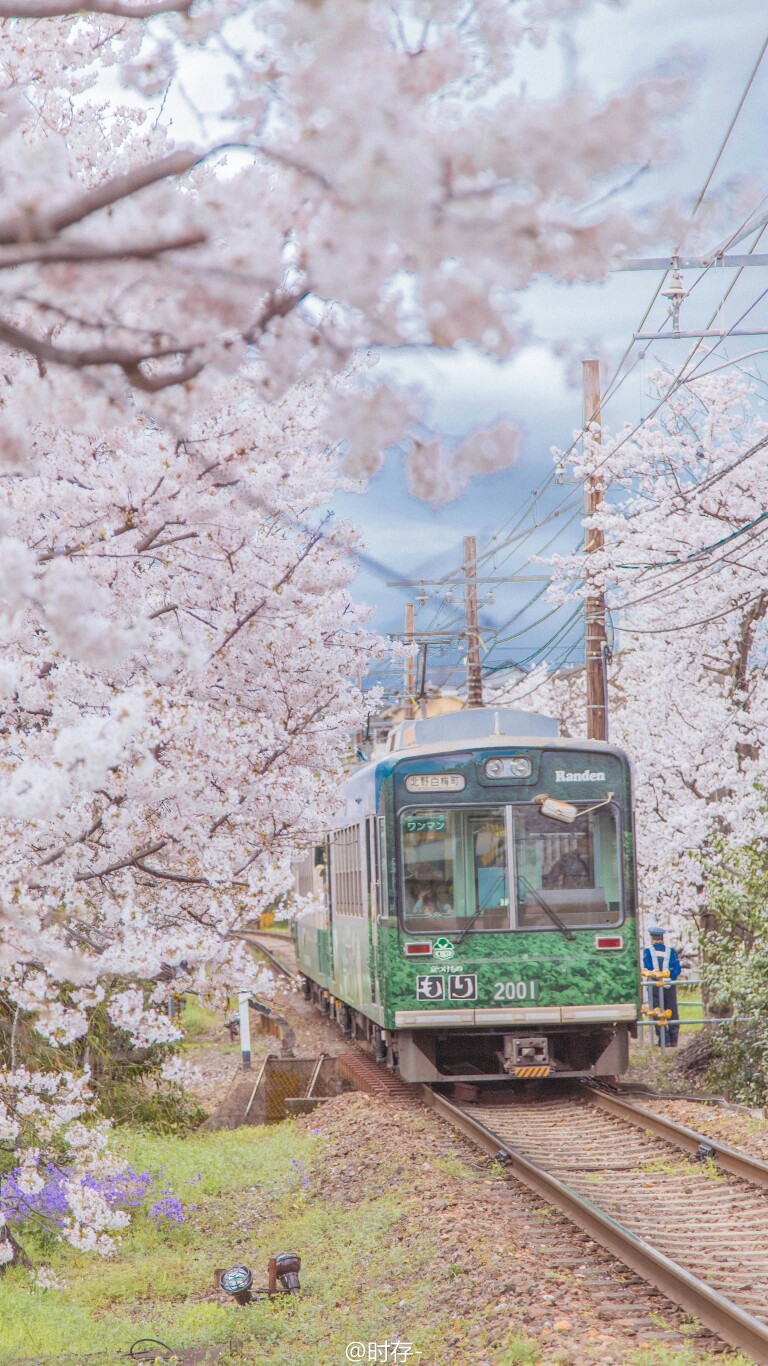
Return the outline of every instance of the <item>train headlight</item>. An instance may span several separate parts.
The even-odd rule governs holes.
[[[512,758],[508,761],[510,774],[516,778],[526,778],[530,776],[532,771],[532,764],[529,758],[522,756]]]
[[[493,779],[524,779],[530,776],[532,771],[532,762],[527,756],[514,756],[512,757],[495,757],[485,761],[484,770],[486,777]]]

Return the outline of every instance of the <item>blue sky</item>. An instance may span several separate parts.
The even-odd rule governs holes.
[[[506,416],[524,429],[520,461],[512,470],[475,481],[463,496],[436,512],[410,496],[397,457],[392,457],[364,494],[339,496],[335,509],[363,527],[370,555],[406,579],[441,576],[460,564],[464,534],[476,534],[481,552],[505,521],[515,515],[552,467],[551,446],[566,447],[581,421],[581,395],[572,371],[539,344],[521,353],[511,365],[492,366],[475,357],[425,355],[409,361],[429,389],[435,424],[445,432],[461,432]],[[650,171],[642,184],[642,199],[668,199],[691,208],[704,181],[768,32],[768,8],[762,0],[649,0],[632,0],[619,8],[600,4],[576,26],[574,49],[578,74],[602,92],[623,88],[638,74],[684,59],[691,71],[691,97],[675,128],[675,148],[668,165]],[[543,282],[521,296],[520,305],[533,333],[545,341],[567,341],[578,358],[597,354],[611,367],[621,357],[661,277],[650,273],[620,273],[600,285],[569,287]],[[768,100],[768,58],[766,54],[700,213],[706,245],[718,243],[746,211],[742,199],[730,218],[728,205],[745,182],[755,203],[768,191],[768,173],[763,168]],[[693,343],[682,340],[647,344],[646,353],[607,408],[605,419],[612,427],[648,412],[647,378],[660,360],[679,368]],[[383,579],[363,569],[355,584],[355,596],[376,606],[375,625],[381,630],[401,630],[405,592],[385,586]],[[712,271],[685,307],[682,327],[703,327],[732,276]],[[768,284],[768,268],[745,270],[721,314],[723,328],[729,327]],[[487,626],[501,625],[537,586],[519,584],[495,588],[496,601],[483,609]],[[495,651],[493,659],[522,658],[546,639],[554,624],[550,620]],[[552,83],[553,63],[534,58],[526,74],[532,94]],[[733,340],[717,348],[717,359],[731,359],[768,343],[759,338]],[[497,571],[523,570],[527,549],[541,549],[544,531]],[[745,326],[768,326],[768,302],[753,309]],[[667,302],[659,300],[646,326],[656,332],[665,320]],[[579,537],[578,520],[563,533],[559,549],[573,548]],[[553,489],[543,509],[579,491],[564,485]],[[434,597],[420,612],[419,621],[425,629],[439,603]],[[536,608],[514,628],[524,628],[544,614]],[[661,255],[675,246],[670,240],[647,254]]]

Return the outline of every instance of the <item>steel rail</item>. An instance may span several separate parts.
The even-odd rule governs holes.
[[[255,932],[245,931],[236,936],[245,940],[265,956],[274,967],[285,976],[294,981],[298,975],[289,966],[279,959],[264,945],[259,940]]]
[[[493,1156],[503,1155],[516,1177],[550,1204],[556,1207],[598,1243],[682,1308],[693,1315],[726,1343],[751,1355],[757,1363],[768,1366],[768,1324],[759,1320],[612,1218],[559,1179],[512,1147],[476,1118],[427,1086],[420,1089],[424,1101],[474,1143]]]
[[[292,946],[294,942],[291,934],[269,928],[265,929],[256,929],[250,928],[242,931],[241,933],[246,934],[258,935],[260,937],[274,938]],[[687,980],[685,985],[688,985]]]
[[[763,1189],[768,1191],[768,1165],[742,1152],[636,1104],[603,1089],[587,1081],[584,1086],[589,1096],[590,1101],[609,1113],[644,1130],[650,1130],[657,1136],[694,1155],[699,1154],[702,1144],[711,1150],[711,1157],[720,1168]]]

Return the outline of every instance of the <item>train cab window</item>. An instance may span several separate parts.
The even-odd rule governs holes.
[[[503,809],[469,810],[419,808],[405,813],[402,820],[404,911],[406,929],[416,933],[441,929],[458,932],[472,921],[472,929],[508,929],[510,912],[508,847]]]
[[[515,861],[517,892],[517,924],[520,929],[556,929],[558,920],[569,928],[613,926],[621,921],[621,893],[618,820],[612,807],[602,807],[596,811],[578,817],[570,826],[553,828],[553,822],[533,807],[515,811]]]

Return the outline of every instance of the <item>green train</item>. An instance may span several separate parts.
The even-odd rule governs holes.
[[[314,892],[314,908],[297,915],[294,932],[303,992],[410,1082],[473,1082],[499,1078],[618,1076],[624,1071],[641,1004],[630,764],[624,753],[606,743],[561,738],[552,718],[518,711],[473,709],[403,723],[391,734],[387,754],[361,766],[342,784],[342,811],[334,827],[295,868],[297,892]]]

